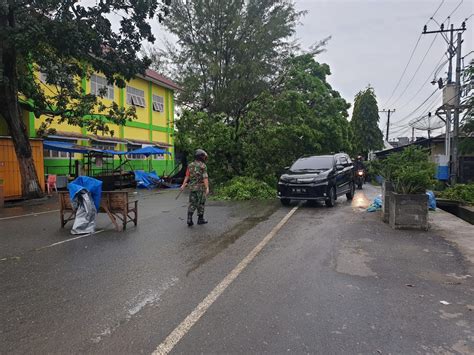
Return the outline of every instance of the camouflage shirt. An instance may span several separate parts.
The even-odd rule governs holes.
[[[208,178],[207,169],[206,164],[200,161],[194,161],[188,165],[188,168],[186,174],[189,178],[188,185],[191,191],[203,191],[205,188],[204,179]]]

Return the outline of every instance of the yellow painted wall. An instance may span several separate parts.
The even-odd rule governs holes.
[[[141,78],[135,78],[126,84],[144,91],[145,95],[145,108],[139,107],[135,107],[137,116],[136,123],[157,126],[165,128],[173,121],[171,109],[171,99],[173,92],[154,83],[151,84],[151,93],[164,97],[164,112],[159,112],[153,111],[150,100],[150,82]],[[108,124],[109,128],[114,131],[113,137],[117,137],[147,141],[151,140],[170,144],[174,143],[171,137],[165,132],[152,131],[151,135],[148,128],[127,127],[129,126],[122,127],[112,124]],[[80,134],[84,131],[79,127],[75,126],[71,126],[65,123],[58,124],[56,118],[50,126],[50,127],[63,132],[71,132]],[[114,101],[120,105],[120,89],[114,86]],[[41,117],[33,122],[35,130],[39,128],[42,122],[45,122],[46,117]],[[91,88],[90,79],[87,79],[85,85],[86,93],[91,93]],[[49,86],[42,84],[45,88],[45,93],[54,91],[54,87]],[[127,108],[126,99],[126,87],[123,90],[124,107]],[[5,126],[0,118],[0,134],[5,130]],[[104,104],[109,105],[113,101],[103,97]],[[24,120],[28,123],[28,114],[25,110],[25,115]],[[39,80],[39,71],[35,74]],[[78,79],[79,86],[83,82]],[[150,111],[152,116],[152,120],[150,123]],[[97,133],[101,135],[102,131]]]
[[[145,95],[145,108],[135,106],[136,110],[137,118],[136,122],[149,123],[148,112],[149,106],[150,104],[148,96],[148,82],[143,79],[139,78],[135,78],[131,80],[126,84],[138,89],[144,91]],[[124,90],[124,106],[126,107],[130,106],[126,103],[127,92],[125,87]]]
[[[155,131],[153,133],[153,141],[159,141],[157,142],[167,143],[167,133],[163,132]]]
[[[109,133],[108,135],[111,136],[119,138],[120,136],[120,126],[115,124],[110,124],[110,123],[107,125],[110,131],[114,130],[113,135]],[[102,132],[98,132],[99,135],[102,135]]]
[[[124,130],[124,137],[130,139],[134,139],[146,141],[149,141],[149,130],[139,128],[131,127],[125,127]]]
[[[81,128],[77,126],[73,126],[66,123],[59,124],[56,118],[49,126],[50,128],[54,128],[58,131],[66,132],[81,133]],[[40,127],[41,123],[45,121],[46,117],[42,115],[39,119],[35,119],[35,129],[37,129]]]

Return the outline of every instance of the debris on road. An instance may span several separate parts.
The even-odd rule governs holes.
[[[441,304],[446,305],[450,305],[450,303],[446,301],[442,300],[443,301],[440,301]]]
[[[381,195],[377,195],[379,196],[375,197],[371,205],[367,208],[367,212],[374,212],[382,209],[382,199]]]

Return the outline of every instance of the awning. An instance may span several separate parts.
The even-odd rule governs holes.
[[[69,142],[65,142],[53,141],[43,140],[43,148],[45,149],[73,153],[80,153],[84,154],[93,153],[115,155],[121,155],[128,153],[123,151],[105,150],[77,145]]]
[[[149,146],[134,150],[130,151],[125,151],[105,150],[83,146],[77,145],[70,142],[64,142],[43,140],[43,145],[44,149],[73,153],[79,153],[86,154],[90,153],[116,155],[143,155],[147,156],[154,155],[171,154],[171,153],[161,148],[154,146]]]
[[[43,148],[46,149],[55,151],[59,151],[73,153],[81,153],[86,154],[90,152],[90,149],[86,147],[67,142],[52,141],[44,140],[43,143]]]
[[[131,151],[125,153],[131,155],[143,155],[147,156],[154,155],[171,154],[171,153],[163,149],[157,147],[150,146],[146,147],[145,147]]]

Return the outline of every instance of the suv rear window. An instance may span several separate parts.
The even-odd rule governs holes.
[[[333,164],[334,160],[332,156],[329,157],[325,156],[316,156],[312,157],[298,159],[291,167],[290,170],[293,171],[318,170],[325,170],[333,168]]]

